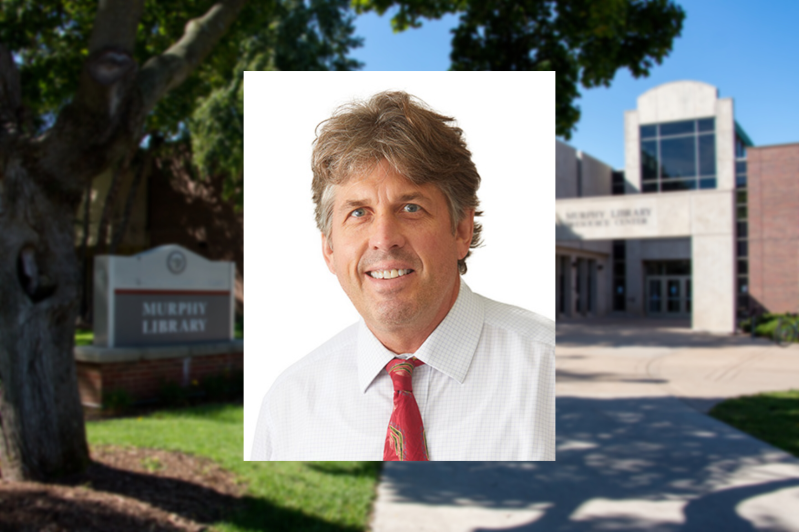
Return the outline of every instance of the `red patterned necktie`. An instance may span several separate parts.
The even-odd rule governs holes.
[[[428,452],[424,429],[419,408],[413,394],[412,387],[412,377],[414,368],[425,363],[413,357],[407,360],[401,359],[395,359],[387,364],[386,369],[392,380],[394,388],[393,409],[388,428],[384,451],[384,461],[429,461]]]

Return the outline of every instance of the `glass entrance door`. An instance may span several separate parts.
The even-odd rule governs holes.
[[[675,317],[689,317],[691,313],[691,276],[647,276],[645,284],[646,288],[647,314],[652,316]]]
[[[662,313],[663,302],[662,291],[662,280],[659,278],[656,279],[652,278],[648,278],[647,283],[648,291],[647,295],[648,309],[648,314]]]

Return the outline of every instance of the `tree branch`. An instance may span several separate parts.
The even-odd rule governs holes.
[[[92,54],[108,48],[116,48],[132,56],[139,22],[143,13],[144,0],[100,0],[96,14],[88,51]]]
[[[85,180],[93,178],[116,160],[126,157],[135,144],[145,116],[141,111],[135,88],[137,66],[133,56],[136,34],[144,6],[144,0],[99,0],[89,45],[89,54],[83,66],[74,100],[60,112],[55,125],[41,138],[40,150],[35,162],[41,170],[39,179],[50,181],[49,188],[54,190],[65,188],[74,192],[83,189]]]
[[[142,67],[137,78],[137,83],[142,95],[144,114],[148,113],[167,92],[181,84],[202,61],[220,40],[245,4],[247,0],[224,0],[212,6],[206,14],[187,23],[184,34],[181,39],[162,54],[152,58]]]
[[[122,217],[114,231],[109,248],[109,254],[113,255],[122,241],[126,233],[139,187],[141,182],[148,179],[151,172],[154,153],[163,142],[163,138],[154,132],[150,134],[150,144],[143,154],[142,160],[135,172],[133,180],[129,188]]]
[[[146,116],[166,93],[180,84],[206,57],[226,32],[247,0],[223,0],[213,5],[202,17],[189,21],[182,37],[164,53],[151,59],[139,71],[132,55],[136,27],[141,16],[142,0],[102,0],[97,13],[88,56],[85,62],[74,101],[60,112],[54,127],[42,137],[39,152],[31,162],[41,169],[38,175],[50,191],[66,190],[79,200],[85,180],[93,178],[112,164],[129,156],[138,144]]]
[[[48,190],[75,193],[77,202],[84,187],[85,180],[94,178],[111,164],[126,157],[136,145],[145,116],[134,84],[137,71],[136,65],[129,53],[119,48],[108,47],[91,53],[84,63],[75,99],[60,112],[54,126],[39,139],[37,152],[28,162],[38,168],[37,177]]]
[[[113,123],[128,96],[137,72],[137,67],[133,57],[137,28],[143,12],[143,0],[101,0],[98,6],[89,45],[89,55],[84,65],[74,102],[81,108],[81,113],[89,112],[99,118],[104,117]]]
[[[19,71],[14,61],[11,53],[0,43],[0,136],[8,134],[13,135],[18,132],[21,108],[21,88]]]

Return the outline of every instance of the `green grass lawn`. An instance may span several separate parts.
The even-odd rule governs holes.
[[[93,341],[93,331],[84,329],[76,329],[75,336],[75,346],[80,346],[91,345]]]
[[[751,435],[786,451],[798,457],[798,389],[780,392],[770,392],[761,394],[730,399],[716,405],[708,414]]]
[[[112,444],[180,451],[210,458],[239,477],[247,485],[246,508],[214,526],[216,531],[365,531],[382,462],[243,462],[243,407],[239,405],[204,405],[196,407],[160,412],[146,417],[118,419],[87,423],[87,431],[90,444]]]

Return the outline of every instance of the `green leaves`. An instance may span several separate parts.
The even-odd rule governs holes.
[[[352,70],[362,66],[348,55],[352,49],[361,45],[361,40],[354,37],[353,16],[348,0],[255,0],[248,3],[225,36],[193,74],[161,100],[147,118],[145,130],[174,141],[184,139],[188,131],[193,151],[193,159],[200,175],[225,173],[228,177],[225,185],[226,199],[235,198],[241,206],[243,189],[243,71],[248,70]],[[13,52],[21,73],[23,102],[38,132],[48,128],[58,113],[73,97],[85,58],[97,8],[95,0],[73,0],[41,4],[30,0],[0,0],[0,42]],[[162,53],[181,37],[188,21],[202,15],[214,4],[214,0],[146,0],[134,47],[134,58],[140,66],[153,57]]]
[[[419,18],[436,19],[448,13],[455,13],[465,10],[470,2],[466,0],[407,0],[403,1],[387,0],[352,0],[352,5],[358,14],[374,10],[381,16],[391,8],[396,7],[397,11],[393,16],[391,20],[392,27],[395,32],[406,30],[410,27],[414,28],[422,26]]]
[[[288,0],[275,5],[272,23],[253,26],[252,22],[244,22],[230,42],[237,43],[235,54],[227,55],[223,52],[214,57],[226,57],[225,62],[218,63],[209,74],[215,81],[208,94],[197,103],[186,122],[190,135],[194,162],[202,174],[221,173],[227,176],[224,187],[224,199],[233,199],[243,207],[243,135],[244,101],[243,72],[249,70],[349,70],[359,68],[360,64],[347,56],[350,50],[361,45],[361,40],[351,36],[354,30],[347,0]],[[247,18],[249,14],[245,13],[239,19]],[[253,19],[260,13],[250,13]]]
[[[555,70],[557,74],[556,134],[568,139],[580,117],[580,110],[574,103],[579,97],[579,83],[584,87],[608,86],[620,68],[628,68],[635,77],[647,76],[654,64],[659,64],[671,50],[673,41],[680,33],[685,15],[682,9],[669,0],[352,0],[357,13],[374,10],[381,15],[392,7],[398,10],[392,19],[393,29],[400,30],[419,26],[421,18],[438,18],[447,13],[459,13],[459,26],[453,30],[451,70]]]

